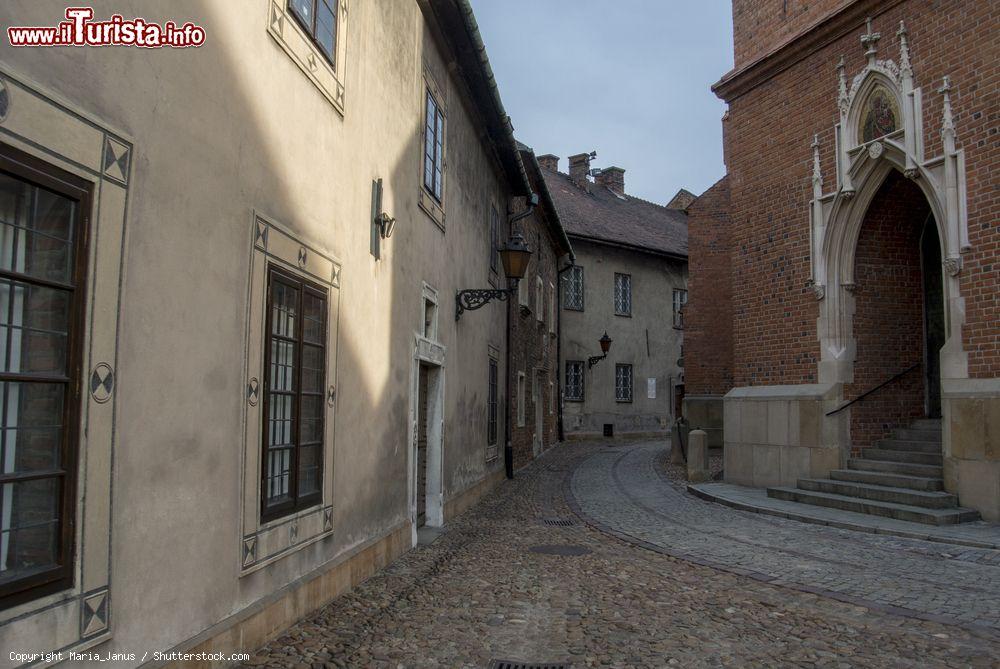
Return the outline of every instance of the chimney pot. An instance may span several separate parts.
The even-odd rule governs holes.
[[[541,168],[554,172],[558,170],[559,157],[552,154],[544,154],[546,155],[537,156],[537,160]]]
[[[600,172],[595,178],[596,183],[607,188],[617,194],[624,195],[625,191],[624,178],[625,170],[619,167],[611,166],[600,170]]]
[[[590,170],[590,162],[595,152],[577,154],[569,157],[569,174],[572,180],[582,187],[589,189],[588,175]]]

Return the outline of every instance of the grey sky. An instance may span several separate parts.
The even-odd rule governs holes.
[[[517,137],[540,154],[553,153],[561,157],[560,170],[567,171],[566,156],[596,149],[595,167],[616,165],[625,169],[627,192],[663,204],[682,186],[698,195],[723,175],[720,119],[726,107],[710,92],[710,86],[732,67],[732,27],[730,0],[471,0],[507,110],[511,116]]]

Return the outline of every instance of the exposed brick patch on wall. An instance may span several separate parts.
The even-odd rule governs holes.
[[[893,428],[907,425],[915,418],[923,416],[925,411],[924,352],[924,306],[920,240],[930,206],[917,186],[894,171],[882,186],[869,207],[860,232],[855,258],[856,308],[853,325],[857,349],[853,383],[846,386],[845,397],[853,399],[916,363],[922,363],[919,368],[851,407],[851,437],[854,450],[871,446],[875,440],[885,438]]]
[[[812,135],[818,133],[825,193],[835,189],[834,126],[838,122],[836,64],[843,55],[849,77],[860,71],[866,61],[858,38],[866,29],[862,21],[855,29],[730,102],[726,133],[732,224],[733,382],[735,386],[816,383],[819,352],[817,329],[818,304],[808,284],[811,274],[809,259],[809,215]],[[995,57],[995,39],[990,31],[973,29],[1000,23],[1000,4],[965,0],[907,0],[876,17],[873,29],[882,33],[878,57],[898,59],[898,39],[894,36],[901,20],[906,22],[917,86],[922,87],[925,154],[928,158],[940,154],[941,96],[936,92],[944,75],[951,76],[953,108],[959,144],[965,151],[970,252],[964,253],[960,287],[967,311],[962,343],[969,356],[969,375],[975,378],[1000,378],[1000,196],[994,172],[1000,167],[1000,62]],[[783,30],[768,24],[767,12],[775,12],[775,3],[758,0],[734,0],[738,65],[751,51],[768,52],[779,43]],[[809,4],[816,16],[835,11],[842,3],[831,0]],[[816,17],[801,17],[802,26],[811,25]],[[687,347],[699,346],[687,332]],[[698,243],[692,227],[691,247]]]
[[[732,312],[731,239],[732,231],[728,214],[730,203],[728,177],[724,177],[699,197],[688,209],[689,249],[689,265],[688,302],[684,313],[685,337],[685,393],[691,395],[723,395],[732,388],[733,334]]]

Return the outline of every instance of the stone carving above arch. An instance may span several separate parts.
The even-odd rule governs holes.
[[[928,202],[939,232],[945,278],[948,342],[942,352],[942,369],[947,378],[966,378],[968,365],[961,347],[961,327],[964,322],[964,303],[959,291],[958,277],[963,264],[961,254],[969,248],[967,221],[964,152],[956,143],[957,136],[950,103],[951,85],[947,76],[936,93],[941,95],[943,108],[940,124],[943,151],[937,156],[925,159],[921,88],[914,86],[914,74],[909,55],[908,33],[902,21],[895,34],[899,46],[898,63],[890,59],[878,60],[878,44],[882,37],[868,20],[866,33],[860,37],[867,64],[849,80],[843,57],[837,65],[839,122],[834,128],[834,147],[836,159],[835,190],[825,193],[820,156],[822,148],[817,135],[813,140],[812,200],[810,204],[810,255],[812,274],[808,283],[820,304],[818,331],[821,344],[820,380],[849,382],[853,379],[854,337],[852,326],[854,307],[854,253],[867,208],[890,172],[895,169],[916,182]]]

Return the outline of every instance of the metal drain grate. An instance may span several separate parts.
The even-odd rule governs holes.
[[[551,526],[555,526],[566,527],[575,525],[575,523],[572,519],[558,518],[545,518],[542,522],[546,525]]]
[[[572,665],[564,663],[537,663],[503,660],[499,660],[493,659],[488,666],[488,669],[572,669]]]

